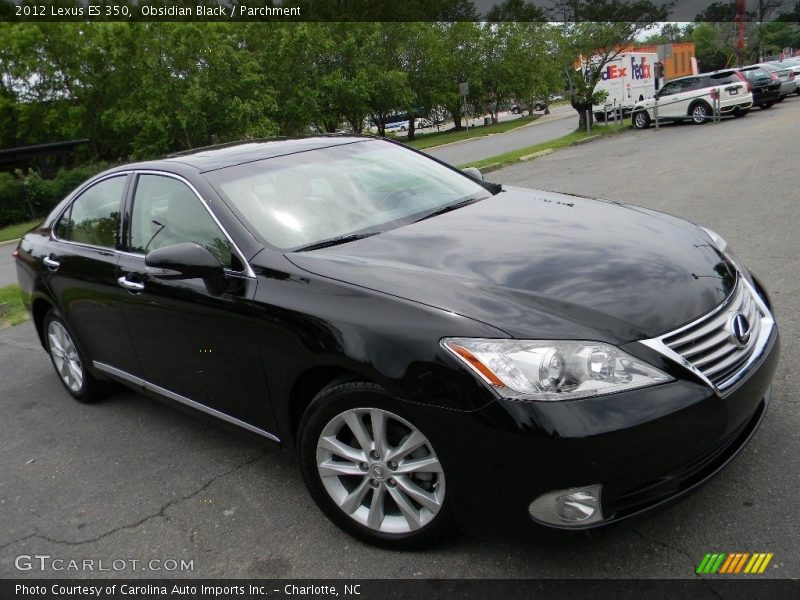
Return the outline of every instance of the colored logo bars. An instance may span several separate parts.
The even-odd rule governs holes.
[[[695,571],[699,574],[762,574],[765,570],[773,557],[773,553],[707,553]]]

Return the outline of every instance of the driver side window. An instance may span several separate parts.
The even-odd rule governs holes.
[[[224,267],[231,268],[233,261],[231,244],[192,190],[181,181],[168,177],[156,175],[140,175],[137,181],[131,216],[130,233],[130,252],[145,254],[155,249],[186,242],[194,242],[204,247],[219,260]]]
[[[667,96],[675,94],[679,92],[681,88],[680,82],[669,82],[663,86],[659,93],[659,97]]]

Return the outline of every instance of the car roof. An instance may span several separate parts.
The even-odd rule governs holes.
[[[378,139],[370,136],[340,135],[320,135],[315,136],[288,138],[270,138],[249,140],[205,147],[172,154],[162,160],[167,163],[176,162],[192,166],[203,172],[291,154],[342,145],[368,141]]]

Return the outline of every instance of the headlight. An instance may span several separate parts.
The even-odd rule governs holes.
[[[463,363],[480,376],[483,381],[503,396],[512,398],[549,401],[572,399],[607,394],[664,383],[673,378],[611,345],[599,342],[583,341],[555,341],[551,340],[533,341],[505,339],[447,338],[440,343]]]
[[[711,239],[713,244],[719,251],[731,264],[738,272],[750,280],[750,274],[728,244],[720,235],[713,231],[704,227],[700,227]]]

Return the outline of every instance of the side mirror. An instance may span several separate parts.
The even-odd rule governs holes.
[[[203,279],[210,293],[217,295],[225,291],[227,284],[223,265],[205,248],[193,242],[187,242],[168,246],[155,250],[146,255],[145,260],[146,266],[152,269],[163,269],[172,273],[153,273],[153,276],[168,279],[191,279],[198,278]]]
[[[478,168],[472,167],[469,167],[462,169],[462,172],[471,177],[480,181],[484,181],[484,177],[482,173]]]

